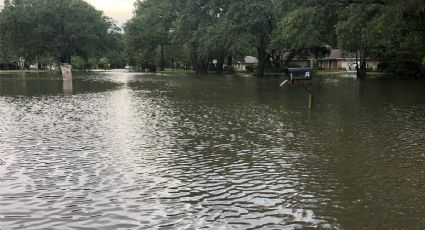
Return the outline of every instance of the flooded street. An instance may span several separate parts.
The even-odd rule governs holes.
[[[324,77],[316,79],[314,106],[312,112],[307,109],[308,96],[300,86],[278,88],[282,78],[259,78],[238,76],[154,75],[115,72],[103,73],[77,74],[71,86],[65,85],[57,76],[45,74],[0,75],[0,229],[222,229],[424,229],[425,219],[425,82],[378,79],[359,81],[351,77]]]

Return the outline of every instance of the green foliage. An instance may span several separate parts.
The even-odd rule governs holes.
[[[224,72],[229,73],[235,73],[236,71],[236,69],[232,66],[225,66],[224,68]]]
[[[0,28],[1,40],[17,55],[23,57],[28,61],[33,61],[38,57],[52,57],[63,62],[70,62],[71,56],[80,56],[84,58],[91,56],[98,56],[108,50],[110,43],[110,35],[116,32],[110,19],[104,16],[102,12],[98,11],[83,0],[62,0],[58,1],[44,0],[12,0],[5,2],[5,7],[0,16]]]
[[[252,73],[256,71],[256,67],[253,65],[248,65],[244,68],[249,72]]]
[[[78,56],[74,56],[72,57],[73,63],[73,69],[81,70],[85,70],[87,65],[87,60],[85,60],[82,58]]]
[[[334,34],[333,31],[328,29],[328,20],[326,20],[326,10],[318,6],[314,6],[310,7],[304,7],[293,10],[295,11],[290,12],[277,23],[277,29],[274,34],[272,42],[274,47],[278,49],[284,49],[296,51],[300,53],[307,53],[318,49],[318,47],[322,47],[330,45]]]
[[[99,62],[99,68],[104,69],[109,69],[110,67],[109,60],[105,57],[104,57],[100,59]]]
[[[339,46],[344,49],[349,51],[358,52],[361,58],[373,56],[382,58],[384,62],[380,67],[396,72],[399,74],[409,76],[417,76],[420,72],[421,59],[423,54],[425,39],[424,35],[425,15],[425,2],[420,0],[408,0],[404,1],[388,0],[383,2],[365,2],[348,4],[342,7],[339,21],[336,25]]]
[[[125,32],[125,40],[127,48],[127,54],[131,65],[145,68],[150,66],[150,69],[157,69],[151,67],[158,64],[162,70],[164,69],[165,61],[163,54],[164,50],[164,46],[169,46],[171,38],[172,23],[175,19],[175,14],[172,1],[166,0],[159,0],[155,1],[151,0],[145,1],[137,1],[136,6],[135,15],[131,20],[127,22],[124,28]],[[159,49],[162,49],[161,54],[159,59],[154,55]]]
[[[408,76],[415,77],[421,74],[423,68],[423,64],[425,53],[425,45],[421,37],[416,34],[410,34],[403,40],[397,53],[396,60],[397,73],[404,76]]]
[[[0,56],[11,55],[24,58],[28,61],[40,60],[44,62],[52,59],[68,61],[73,57],[75,64],[82,68],[104,66],[115,68],[123,68],[126,62],[140,70],[162,70],[166,67],[173,68],[192,68],[202,74],[207,73],[213,60],[217,61],[216,69],[218,73],[232,71],[226,60],[240,60],[249,55],[256,55],[259,62],[256,68],[247,67],[261,77],[265,70],[279,71],[288,66],[288,60],[281,60],[285,52],[290,52],[289,60],[296,55],[321,57],[329,53],[331,47],[338,47],[348,52],[356,53],[361,64],[360,69],[366,73],[367,57],[377,57],[385,61],[379,67],[402,74],[414,76],[424,74],[425,40],[425,2],[421,0],[344,1],[290,0],[178,0],[138,0],[135,5],[134,17],[125,24],[124,34],[106,17],[83,0],[9,0],[0,14]]]

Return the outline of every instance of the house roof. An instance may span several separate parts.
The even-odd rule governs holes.
[[[337,59],[341,59],[342,57],[342,53],[343,53],[341,49],[332,49],[330,53],[327,57],[323,58],[324,59],[328,59],[332,60]]]
[[[255,57],[251,56],[247,56],[244,58],[244,62],[247,64],[256,64],[258,63],[258,59]]]
[[[313,56],[311,55],[307,56],[303,56],[297,55],[291,60],[296,60],[294,61],[301,60],[308,60],[313,58]],[[291,53],[289,52],[285,52],[284,54],[283,52],[282,59],[283,60],[288,60],[289,57]]]
[[[355,58],[355,54],[348,52],[346,52],[341,49],[332,49],[329,55],[321,59],[324,60],[331,60],[344,59],[348,59]]]
[[[351,53],[346,52],[341,49],[332,49],[328,55],[322,58],[318,58],[321,60],[333,60],[355,58],[355,55]],[[299,60],[306,60],[314,58],[313,55],[304,56],[300,56],[298,55],[296,56],[292,59],[296,61]],[[290,52],[287,52],[283,54],[282,57],[283,60],[287,60],[290,54]]]

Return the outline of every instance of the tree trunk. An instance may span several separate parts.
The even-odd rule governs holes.
[[[195,45],[191,45],[190,54],[191,63],[192,67],[192,70],[198,72],[199,67],[197,50]]]
[[[257,48],[258,56],[258,64],[256,72],[256,76],[259,77],[263,77],[264,75],[265,68],[267,60],[266,60],[268,55],[267,54],[266,48],[263,46]]]
[[[160,56],[160,71],[164,71],[165,70],[165,66],[164,53],[164,48],[162,43],[160,46],[161,51],[159,52],[161,53]]]
[[[359,63],[359,59],[358,50],[356,50],[356,59],[355,57],[356,63],[355,62],[356,70],[356,74],[357,78],[360,78],[360,67],[358,63]]]
[[[223,72],[224,67],[225,55],[224,51],[222,51],[222,53],[221,51],[217,60],[217,64],[216,68],[217,74],[222,74]]]
[[[233,57],[230,55],[229,54],[227,61],[227,65],[231,67],[232,65],[233,67]]]
[[[71,64],[71,57],[68,53],[64,52],[63,52],[60,57],[60,62],[63,63]]]
[[[207,75],[208,73],[208,61],[205,60],[201,58],[199,58],[197,62],[197,71],[196,69],[197,74],[202,75]]]
[[[273,28],[272,17],[270,17],[266,26],[262,32],[260,36],[260,43],[258,47],[257,46],[258,58],[258,65],[256,73],[257,76],[260,77],[264,76],[264,75],[266,64],[270,64],[270,54],[269,56],[267,52],[267,48],[269,41],[269,37],[273,30]]]
[[[356,60],[358,68],[357,73],[357,78],[360,79],[365,79],[367,74],[367,64],[366,53],[366,49],[364,46],[360,52],[359,51],[360,55],[360,58],[359,56],[358,58],[356,54]],[[358,66],[357,58],[360,62],[360,66]]]

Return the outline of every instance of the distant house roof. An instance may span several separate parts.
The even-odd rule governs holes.
[[[321,59],[324,60],[331,60],[344,59],[348,59],[355,58],[355,54],[353,53],[348,52],[344,51],[341,49],[332,49],[329,55]]]
[[[258,64],[258,59],[256,57],[250,56],[246,56],[244,59],[245,64]]]
[[[292,60],[298,61],[303,60],[308,60],[313,58],[313,56],[311,55],[307,57],[305,56],[296,55]],[[282,60],[286,60],[284,61],[288,60],[289,56],[290,56],[291,52],[285,52],[284,54],[283,52],[282,59]]]
[[[355,55],[352,53],[346,52],[340,49],[332,49],[328,55],[322,58],[318,58],[321,60],[331,60],[346,59],[355,58]],[[313,55],[303,56],[301,56],[297,55],[292,59],[296,61],[313,59],[314,57]],[[290,54],[290,52],[287,52],[282,55],[282,60],[287,60]]]
[[[331,60],[340,59],[342,58],[342,53],[343,53],[341,49],[332,49],[330,53],[330,54],[326,57],[322,59],[327,59]]]

